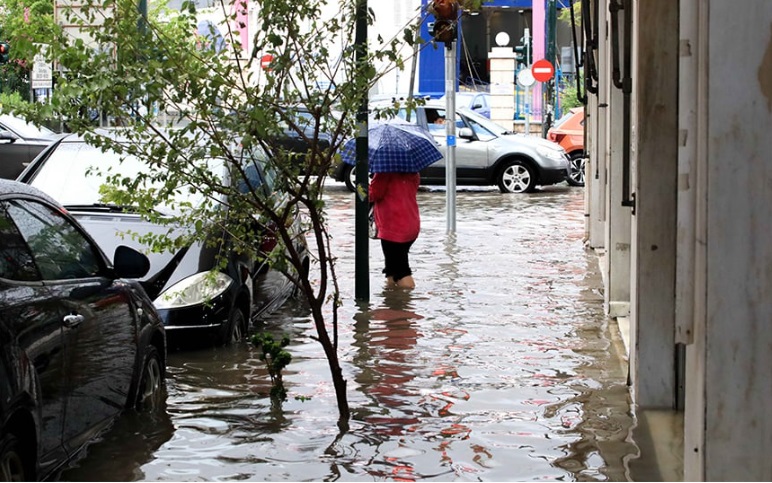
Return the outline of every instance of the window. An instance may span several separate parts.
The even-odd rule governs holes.
[[[275,175],[269,164],[268,156],[262,148],[258,147],[253,147],[251,152],[247,153],[242,153],[242,166],[246,179],[239,173],[235,174],[238,187],[240,193],[246,193],[260,189],[264,195],[270,195],[275,188]]]
[[[469,118],[467,119],[469,127],[473,130],[477,137],[481,141],[489,141],[496,138],[496,135],[474,119]]]
[[[40,203],[27,200],[13,200],[6,203],[6,210],[19,232],[26,242],[43,280],[77,279],[98,276],[101,270],[98,253],[93,245],[60,213]]]
[[[7,209],[8,205],[7,201],[0,204],[0,278],[4,278],[19,281],[39,281],[41,278],[28,247],[24,239],[11,218]]]

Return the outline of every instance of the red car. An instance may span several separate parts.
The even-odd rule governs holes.
[[[547,139],[559,144],[564,148],[571,159],[571,171],[567,180],[570,185],[575,186],[585,186],[584,175],[585,162],[584,139],[584,107],[577,107],[571,109],[558,120],[548,131]]]

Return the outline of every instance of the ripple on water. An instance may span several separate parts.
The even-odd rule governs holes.
[[[503,195],[494,190],[461,190],[457,195],[457,232],[447,237],[444,191],[421,190],[422,233],[410,253],[418,288],[411,293],[383,290],[381,245],[369,241],[371,301],[362,305],[353,302],[355,264],[352,208],[353,197],[343,189],[329,192],[330,223],[344,303],[339,308],[339,357],[348,388],[352,417],[349,432],[337,431],[337,408],[324,354],[314,338],[314,327],[303,304],[294,301],[260,323],[259,329],[290,336],[293,360],[284,375],[290,398],[278,407],[269,401],[270,377],[254,351],[247,345],[170,354],[166,419],[156,438],[137,444],[137,423],[117,428],[104,445],[95,445],[78,469],[63,473],[66,479],[201,481],[241,480],[260,481],[428,481],[625,480],[625,459],[638,451],[627,435],[633,423],[624,367],[612,351],[595,257],[583,247],[584,225],[582,190],[558,186],[527,195]]]

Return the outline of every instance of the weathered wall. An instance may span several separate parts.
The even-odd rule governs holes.
[[[769,409],[772,396],[772,235],[772,160],[769,137],[772,132],[772,3],[767,0],[746,0],[740,4],[732,0],[709,0],[708,85],[707,220],[706,337],[705,478],[709,480],[772,481],[772,464],[768,461],[772,450],[772,420]]]

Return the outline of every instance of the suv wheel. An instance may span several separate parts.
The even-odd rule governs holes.
[[[343,177],[345,184],[347,188],[350,192],[356,192],[356,170],[355,166],[348,165],[343,168]]]
[[[499,189],[503,193],[525,193],[533,191],[536,185],[536,177],[532,168],[526,163],[520,160],[508,161],[499,173],[497,181]]]
[[[586,160],[583,152],[575,152],[570,155],[570,173],[567,179],[568,184],[572,186],[585,186],[585,164]]]

